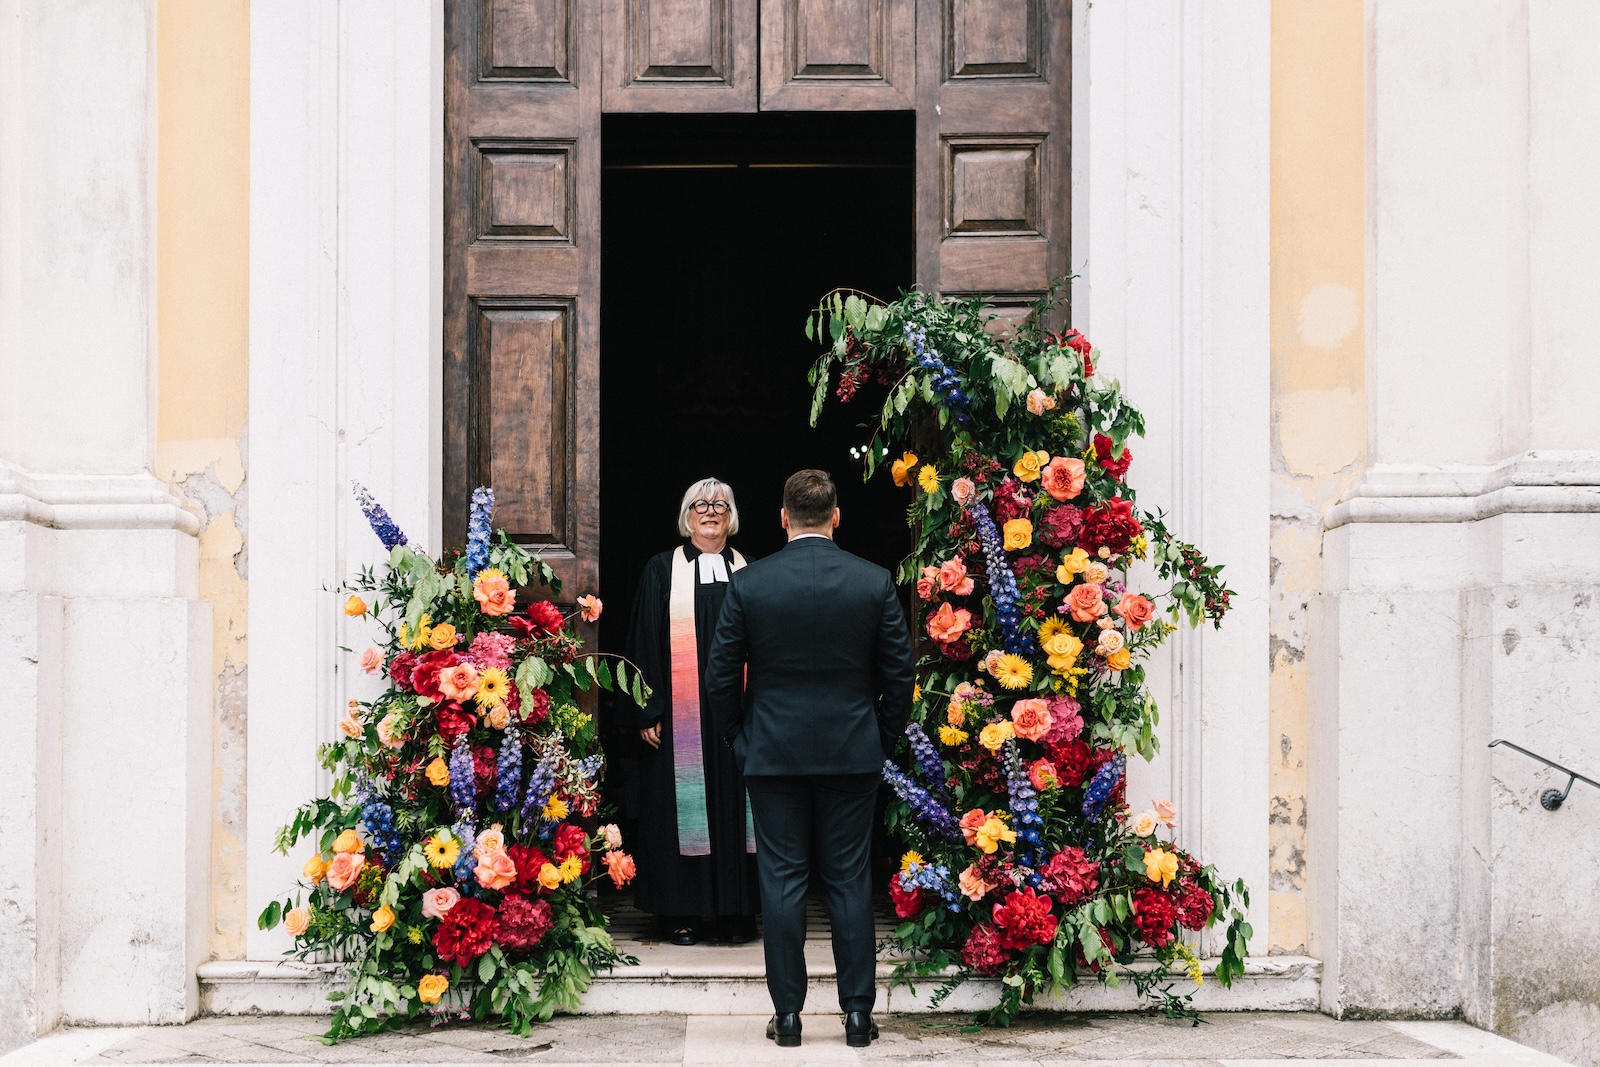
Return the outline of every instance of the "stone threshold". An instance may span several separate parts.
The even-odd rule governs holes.
[[[641,962],[598,976],[583,1002],[583,1014],[637,1014],[756,1015],[771,1012],[759,946],[624,944]],[[327,1014],[332,1010],[325,994],[342,986],[338,964],[289,961],[212,961],[198,967],[202,1015],[278,1015]],[[1193,999],[1201,1011],[1318,1011],[1322,963],[1306,956],[1268,956],[1247,960],[1246,971],[1228,990],[1210,978],[1217,960],[1201,961],[1205,980]],[[879,1010],[904,1013],[967,1012],[989,1006],[997,1000],[997,982],[977,979],[965,983],[936,1007],[930,1001],[940,982],[931,979],[890,988],[891,963],[878,963]],[[1128,1011],[1140,1008],[1132,985],[1125,981],[1115,990],[1096,983],[1079,983],[1054,1002],[1040,999],[1035,1007],[1071,1011]],[[837,1013],[832,954],[825,941],[807,944],[809,986],[807,1012]],[[1175,979],[1174,990],[1188,988],[1187,979]]]

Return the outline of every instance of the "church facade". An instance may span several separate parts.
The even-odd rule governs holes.
[[[1600,968],[1586,942],[1600,853],[1582,821],[1600,799],[1581,785],[1553,812],[1535,801],[1566,778],[1489,741],[1502,738],[1600,778],[1600,433],[1591,411],[1600,397],[1600,210],[1590,190],[1600,118],[1600,17],[1581,1],[1356,0],[1101,4],[1057,0],[862,0],[855,24],[799,0],[666,5],[608,0],[9,1],[0,29],[0,686],[0,724],[13,740],[11,785],[0,802],[0,985],[21,1008],[0,1021],[0,1050],[65,1022],[177,1022],[206,1007],[268,1001],[285,937],[253,919],[299,872],[272,848],[278,826],[320,784],[315,749],[362,686],[337,653],[358,640],[332,589],[377,553],[348,485],[364,483],[418,542],[459,542],[472,486],[494,484],[503,525],[625,616],[642,515],[704,473],[659,412],[712,396],[732,452],[798,465],[786,405],[807,397],[799,323],[834,283],[988,295],[1004,325],[1057,276],[1073,274],[1070,315],[1149,419],[1132,480],[1217,562],[1238,594],[1224,628],[1185,635],[1156,669],[1163,751],[1128,788],[1179,802],[1187,847],[1253,886],[1253,952],[1296,983],[1290,1000],[1338,1014],[1455,1015],[1576,1060],[1600,1041]],[[746,527],[774,520],[754,462],[739,471]]]

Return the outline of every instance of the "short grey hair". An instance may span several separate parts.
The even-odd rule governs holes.
[[[691,537],[690,519],[691,505],[696,499],[713,500],[719,493],[729,505],[727,530],[730,536],[739,532],[739,515],[733,492],[730,486],[713,477],[700,480],[687,489],[681,501],[678,522],[678,533],[684,537]]]

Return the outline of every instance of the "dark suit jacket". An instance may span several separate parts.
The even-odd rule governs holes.
[[[718,736],[731,744],[747,776],[877,773],[888,748],[903,733],[910,714],[916,666],[909,631],[888,571],[840,549],[830,538],[804,537],[733,575],[708,656],[706,692]]]

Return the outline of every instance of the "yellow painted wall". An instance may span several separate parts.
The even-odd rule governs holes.
[[[158,166],[157,177],[157,474],[169,480],[200,516],[200,595],[213,606],[214,662],[212,953],[219,959],[244,955],[245,703],[247,569],[244,512],[246,498],[248,374],[249,0],[159,0],[157,19]]]
[[[1273,410],[1273,485],[1271,639],[1271,874],[1269,901],[1273,952],[1303,952],[1306,945],[1306,795],[1308,763],[1319,754],[1307,750],[1309,687],[1305,658],[1308,601],[1321,587],[1322,514],[1354,482],[1366,460],[1367,427],[1364,373],[1365,79],[1363,0],[1274,0],[1272,7],[1271,152],[1271,331]]]

